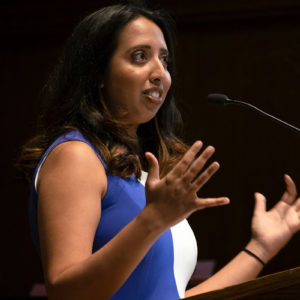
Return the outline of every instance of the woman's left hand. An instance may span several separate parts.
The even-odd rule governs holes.
[[[255,200],[256,200],[252,222],[252,239],[248,245],[247,248],[255,253],[266,262],[276,255],[279,250],[286,245],[295,233],[300,230],[300,196],[298,199],[296,186],[292,179],[288,175],[284,175],[284,179],[286,184],[286,190],[278,203],[273,208],[266,212],[266,199],[261,193],[255,193]]]

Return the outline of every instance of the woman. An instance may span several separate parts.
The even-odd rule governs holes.
[[[256,194],[256,205],[252,225],[252,237],[246,247],[246,251],[242,251],[225,267],[205,282],[185,292],[186,286],[195,266],[197,255],[195,239],[185,219],[196,210],[229,203],[228,197],[198,199],[197,192],[213,175],[219,168],[217,161],[203,168],[215,150],[210,145],[198,155],[203,143],[197,140],[189,149],[176,135],[175,129],[180,125],[180,115],[176,108],[173,95],[174,77],[174,53],[171,21],[166,14],[131,5],[117,5],[102,9],[85,18],[75,29],[66,46],[63,56],[45,88],[44,95],[47,105],[40,119],[39,132],[24,148],[21,160],[29,175],[34,170],[30,207],[31,227],[35,243],[41,254],[49,299],[176,299],[235,284],[255,278],[262,269],[264,263],[271,259],[300,228],[300,199],[296,200],[296,187],[290,177],[285,176],[287,189],[279,203],[268,213],[265,209],[265,198],[260,194]]]

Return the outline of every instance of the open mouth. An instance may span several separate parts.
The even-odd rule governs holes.
[[[153,92],[144,92],[144,94],[151,96],[154,98],[161,98],[161,94],[160,93],[156,91],[151,91]]]
[[[161,103],[163,99],[162,98],[162,94],[163,94],[162,90],[155,88],[151,88],[153,89],[148,89],[142,93],[149,97],[146,97],[152,101],[152,102]]]

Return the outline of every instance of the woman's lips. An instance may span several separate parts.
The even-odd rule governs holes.
[[[159,104],[161,104],[163,102],[163,98],[162,97],[163,91],[159,88],[152,88],[143,92],[143,93],[147,98],[149,100],[154,103]]]
[[[149,94],[144,94],[149,101],[155,104],[161,104],[163,102],[163,98],[161,97],[155,97]]]

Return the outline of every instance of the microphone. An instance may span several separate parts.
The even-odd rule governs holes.
[[[276,117],[272,115],[267,113],[251,104],[242,101],[229,99],[227,95],[221,94],[209,94],[208,97],[208,101],[212,103],[223,105],[235,104],[239,105],[244,106],[251,109],[276,122],[282,125],[287,128],[292,130],[297,133],[300,133],[300,129]]]

